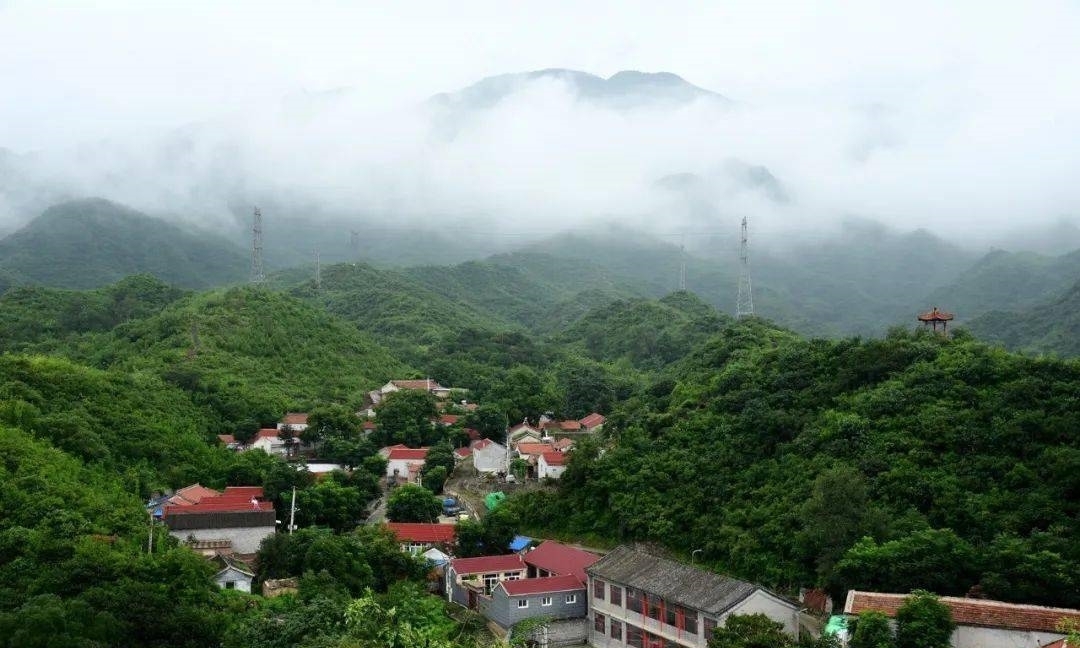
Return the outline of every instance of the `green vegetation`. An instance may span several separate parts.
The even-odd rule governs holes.
[[[0,241],[0,269],[19,283],[28,282],[42,285],[73,288],[92,288],[112,283],[132,274],[148,273],[168,283],[190,288],[204,288],[233,282],[245,278],[248,268],[247,257],[242,250],[227,241],[206,232],[193,233],[126,207],[100,199],[87,199],[54,205],[22,229]]]
[[[1080,281],[1061,296],[1047,303],[1038,305],[1023,311],[995,311],[987,313],[966,323],[965,327],[978,337],[993,342],[999,342],[1009,349],[1029,353],[1051,354],[1068,357],[1080,357]]]
[[[538,531],[661,542],[683,552],[703,548],[701,558],[742,577],[781,588],[816,582],[839,592],[847,588],[907,591],[922,587],[944,594],[963,594],[976,584],[991,598],[1062,605],[1080,605],[1075,574],[1080,573],[1077,482],[1080,450],[1075,432],[1080,420],[1074,397],[1080,390],[1080,366],[1074,363],[1027,359],[989,348],[960,335],[951,341],[930,335],[895,332],[883,340],[807,341],[752,319],[732,326],[687,358],[673,373],[630,399],[609,418],[605,451],[586,443],[577,448],[556,494],[538,493],[516,497],[508,503]]]

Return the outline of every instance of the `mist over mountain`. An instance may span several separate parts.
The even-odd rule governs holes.
[[[694,84],[673,73],[626,70],[605,77],[578,70],[557,68],[499,75],[392,110],[371,108],[364,85],[290,94],[247,113],[226,114],[133,138],[116,137],[23,153],[0,152],[0,228],[21,225],[53,203],[95,194],[177,222],[191,223],[246,245],[253,204],[277,225],[267,229],[268,264],[278,268],[309,261],[317,248],[332,262],[367,258],[404,265],[423,262],[452,263],[505,251],[562,231],[594,228],[612,222],[666,236],[679,232],[736,233],[741,216],[750,216],[757,250],[775,250],[837,232],[847,216],[880,220],[902,231],[925,227],[976,250],[1011,231],[997,225],[1001,201],[982,213],[978,235],[955,236],[974,208],[950,198],[967,179],[941,176],[918,192],[910,191],[923,150],[907,150],[893,111],[842,104],[810,105],[804,103],[750,104]],[[1076,205],[1065,199],[1045,218],[1035,202],[1026,212],[1035,232],[1043,221],[1052,227]],[[1015,239],[1020,245],[1040,246],[1063,240],[1060,232]],[[982,203],[997,189],[983,182],[975,194]],[[920,203],[928,195],[936,196],[934,206]]]
[[[27,283],[70,288],[92,288],[115,282],[129,275],[143,273],[151,274],[162,280],[182,287],[203,288],[240,280],[247,276],[249,261],[241,249],[210,233],[187,230],[132,209],[103,199],[86,199],[59,204],[51,207],[24,227],[0,241],[0,273],[6,273],[13,279],[8,283]]]

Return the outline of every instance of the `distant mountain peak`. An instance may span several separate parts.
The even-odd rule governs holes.
[[[553,80],[563,83],[577,99],[616,108],[632,108],[652,105],[681,104],[699,100],[707,100],[729,105],[730,100],[717,93],[697,86],[670,72],[646,72],[634,70],[619,71],[607,78],[578,70],[559,68],[548,68],[538,70],[487,77],[459,91],[435,95],[431,100],[432,104],[461,109],[484,109],[493,107],[503,100],[538,80]]]

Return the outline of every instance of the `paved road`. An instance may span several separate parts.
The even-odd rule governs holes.
[[[386,506],[387,500],[385,492],[381,496],[372,512],[365,521],[365,524],[371,525],[380,524],[385,520],[386,512]]]

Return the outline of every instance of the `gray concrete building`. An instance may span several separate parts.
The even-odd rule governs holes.
[[[800,609],[798,604],[754,584],[696,568],[627,546],[620,546],[587,568],[589,604],[589,644],[597,648],[670,648],[675,647],[704,648],[714,628],[723,624],[729,615],[760,613],[783,625],[786,632],[798,633]]]

